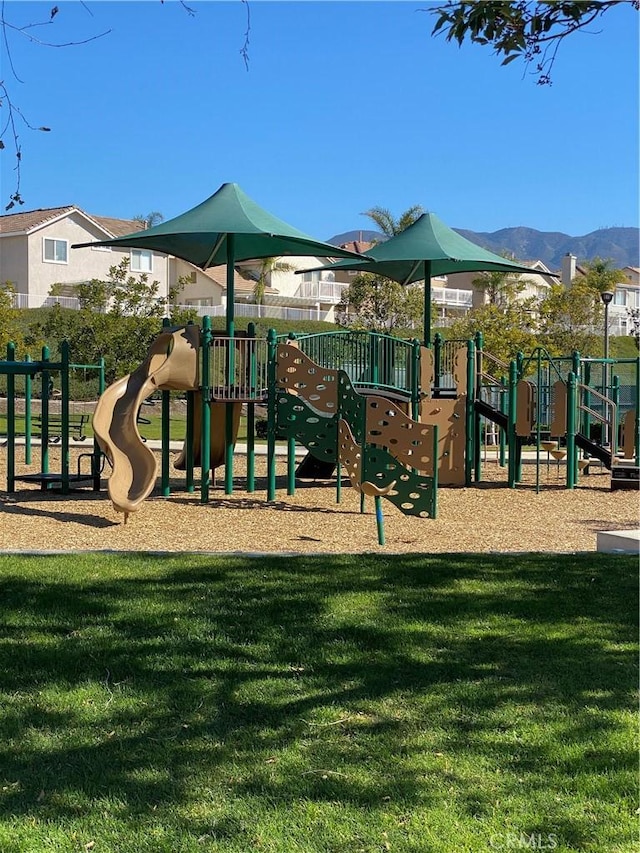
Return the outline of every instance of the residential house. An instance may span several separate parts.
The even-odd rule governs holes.
[[[16,306],[21,307],[40,307],[57,301],[69,307],[78,307],[74,289],[78,284],[96,279],[106,280],[110,266],[118,265],[125,256],[129,260],[130,270],[135,273],[148,273],[151,280],[159,282],[159,295],[166,296],[169,283],[169,265],[167,256],[150,250],[95,247],[71,249],[72,244],[121,236],[141,229],[138,222],[90,215],[75,206],[69,206],[14,213],[0,217],[0,284],[11,283],[16,291]],[[50,295],[52,285],[59,285],[60,296],[53,301]]]
[[[456,283],[451,284],[446,276],[439,276],[431,278],[431,293],[437,316],[434,316],[434,325],[446,326],[454,319],[468,312],[472,306],[472,293],[470,288],[461,286]],[[360,241],[351,241],[340,246],[350,251],[366,254],[375,244],[374,242]],[[346,287],[353,277],[357,275],[357,271],[336,270],[335,277],[338,284]],[[409,286],[424,289],[424,281],[416,281]]]
[[[75,294],[77,285],[96,279],[108,280],[109,268],[128,258],[132,273],[148,273],[150,281],[159,281],[159,298],[166,298],[170,288],[177,288],[179,304],[195,307],[201,315],[225,316],[227,300],[226,267],[220,266],[204,271],[181,259],[151,250],[101,247],[71,248],[73,244],[119,237],[140,230],[140,222],[92,215],[73,205],[0,215],[0,285],[10,282],[16,291],[15,306],[28,308],[46,306],[57,302],[70,309],[80,307]],[[333,320],[334,307],[340,300],[342,288],[335,288],[331,273],[297,276],[292,272],[275,271],[269,275],[262,306],[254,305],[255,280],[260,275],[261,261],[252,261],[237,266],[234,276],[236,315],[242,317],[272,316],[287,319],[318,319]],[[324,258],[286,258],[292,268],[301,269],[323,263]],[[55,284],[57,296],[51,296],[50,291]]]
[[[613,299],[609,306],[608,314],[609,324],[609,334],[616,336],[625,336],[630,333],[631,327],[629,320],[629,312],[634,309],[640,309],[640,267],[627,266],[622,268],[627,280],[616,285]],[[577,263],[577,258],[569,253],[564,256],[562,261],[561,280],[565,287],[569,287],[576,276],[586,274],[586,269]]]

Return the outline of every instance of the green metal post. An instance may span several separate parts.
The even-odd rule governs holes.
[[[15,490],[15,383],[15,376],[10,370],[7,374],[7,491],[12,494]],[[15,361],[15,345],[12,341],[7,344],[7,362]]]
[[[246,406],[246,424],[247,464],[247,492],[252,494],[255,490],[255,402],[257,391],[257,359],[255,339],[256,335],[256,328],[254,322],[249,322],[247,329],[248,336],[251,340],[251,345],[249,349],[249,395],[251,399]]]
[[[275,501],[276,483],[276,473],[275,440],[277,424],[277,418],[276,397],[277,393],[276,380],[277,336],[274,329],[269,329],[267,337],[268,356],[267,371],[267,390],[268,394],[267,405],[268,416],[267,427],[267,501]]]
[[[613,407],[608,410],[611,412],[611,434],[610,439],[611,455],[612,463],[618,451],[619,410],[620,392],[620,381],[619,376],[614,374],[611,381],[611,396]]]
[[[506,461],[506,430],[502,427],[499,428],[499,464],[504,469]],[[500,412],[506,415],[507,411],[507,379],[503,374],[500,379],[501,386],[499,400]]]
[[[374,499],[375,503],[375,509],[378,539],[378,543],[381,547],[385,545],[384,518],[382,504],[382,500],[380,496],[376,495]]]
[[[229,340],[227,354],[227,375],[225,379],[225,386],[229,387],[235,383],[235,349],[233,341],[235,334],[235,306],[234,281],[235,235],[227,233],[227,295],[226,318],[226,329]],[[230,402],[226,404],[225,411],[225,495],[233,494],[234,437],[233,436],[234,404]]]
[[[161,448],[161,494],[166,497],[170,495],[170,479],[169,475],[170,459],[170,411],[171,395],[169,390],[163,390],[161,393],[161,431],[162,435]]]
[[[476,387],[476,362],[475,343],[471,338],[467,344],[467,385],[465,447],[465,483],[468,487],[472,482],[473,463],[475,439],[474,434],[474,406]]]
[[[480,414],[474,411],[474,434],[475,438],[474,453],[474,477],[476,482],[481,482],[482,478],[482,459],[481,455],[482,447],[482,441],[481,418]],[[482,332],[477,332],[475,336],[476,348],[476,359],[477,365],[476,380],[477,384],[476,391],[476,395],[477,399],[481,399],[482,380],[483,368],[483,356],[484,342]]]
[[[185,480],[186,489],[188,493],[194,493],[195,489],[194,472],[194,448],[193,444],[195,417],[195,391],[189,389],[186,393],[186,425]]]
[[[508,432],[507,436],[508,450],[508,485],[511,489],[516,487],[518,469],[516,423],[516,392],[518,377],[518,366],[516,360],[510,362],[509,376],[507,413],[508,417]]]
[[[92,458],[93,488],[94,491],[100,491],[101,451],[97,437],[94,431]],[[98,396],[101,397],[105,390],[105,365],[104,358],[101,357],[98,364]]]
[[[31,403],[32,393],[32,377],[30,372],[25,375],[24,415],[25,433],[25,464],[30,466],[32,459],[32,449],[31,445],[32,421]],[[31,356],[27,353],[26,361],[31,363]]]
[[[569,490],[575,488],[577,479],[576,475],[577,467],[576,424],[577,396],[577,382],[575,373],[572,371],[568,373],[567,388],[567,425],[566,440],[567,444],[566,469],[566,485]]]
[[[41,473],[49,473],[49,390],[50,374],[48,370],[43,369],[41,373]],[[50,359],[49,347],[43,345],[42,352],[42,363],[48,363]],[[42,489],[46,488],[44,483]]]
[[[209,404],[210,386],[210,350],[212,338],[211,329],[211,321],[209,316],[203,317],[201,340],[202,370],[200,383],[201,403],[201,503],[208,503],[211,481],[210,426],[210,408]]]
[[[433,355],[434,363],[434,396],[438,397],[441,385],[442,365],[442,350],[443,340],[442,336],[438,331],[434,337]]]
[[[592,368],[591,362],[586,362],[584,366],[584,386],[585,384],[583,400],[585,409],[582,413],[582,424],[578,426],[579,430],[589,439],[591,436],[591,419],[588,410],[591,405],[591,397],[590,388]]]
[[[70,362],[68,341],[64,340],[61,344],[60,349],[62,366],[60,371],[61,393],[61,490],[64,495],[69,493],[70,435]]]
[[[424,260],[424,267],[424,346],[431,349],[431,325],[432,321],[431,292],[431,261]]]
[[[166,497],[170,495],[169,476],[170,448],[170,391],[164,389],[161,393],[161,494]],[[169,318],[163,318],[162,323],[163,329],[167,329],[170,324]]]
[[[432,493],[433,495],[431,511],[432,509],[431,517],[436,520],[438,513],[438,498],[439,476],[438,464],[439,460],[439,428],[437,424],[433,428],[433,472]]]
[[[291,496],[295,495],[295,449],[296,447],[295,438],[292,437],[288,437],[287,442],[287,495]]]
[[[420,413],[420,397],[421,393],[420,380],[420,343],[418,339],[413,339],[411,353],[411,396],[412,418],[417,421]]]

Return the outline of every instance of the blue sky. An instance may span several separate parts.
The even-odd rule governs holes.
[[[639,15],[627,4],[606,13],[597,34],[576,34],[560,48],[552,87],[539,87],[517,61],[503,68],[488,48],[455,45],[430,35],[434,19],[427,2],[250,2],[251,23],[248,71],[240,54],[246,27],[246,6],[240,2],[188,2],[197,14],[191,18],[177,2],[56,2],[60,10],[52,25],[30,30],[43,41],[75,42],[110,29],[111,34],[81,46],[56,48],[30,43],[14,31],[7,34],[17,82],[3,51],[1,75],[30,124],[50,126],[50,134],[19,128],[23,154],[21,191],[25,210],[75,204],[93,214],[126,218],[158,209],[167,220],[202,201],[226,181],[235,181],[263,207],[318,239],[371,224],[362,212],[378,204],[397,214],[418,203],[452,226],[485,232],[520,225],[578,236],[608,225],[639,225],[638,118]],[[48,20],[52,2],[7,2],[4,16],[16,25]],[[14,161],[8,139],[1,171],[3,208],[13,187]]]

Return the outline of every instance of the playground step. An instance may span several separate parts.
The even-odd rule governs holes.
[[[640,553],[640,529],[638,530],[602,531],[597,533],[597,551],[608,553],[631,553],[636,554]]]
[[[632,464],[625,464],[621,461],[620,463],[613,466],[611,473],[611,491],[622,489],[635,490],[640,490],[640,468]]]

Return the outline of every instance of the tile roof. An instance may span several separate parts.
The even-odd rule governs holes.
[[[0,233],[25,233],[65,214],[77,211],[88,217],[111,234],[117,237],[126,235],[136,231],[141,230],[140,223],[133,220],[118,219],[110,217],[94,216],[73,205],[15,213],[0,216]]]
[[[26,232],[48,221],[56,218],[60,215],[66,212],[70,212],[76,208],[72,206],[67,206],[16,213],[0,216],[0,233],[5,233]]]

